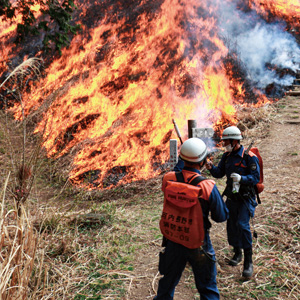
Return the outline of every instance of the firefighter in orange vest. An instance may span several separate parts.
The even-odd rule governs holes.
[[[229,262],[230,265],[235,266],[239,264],[242,260],[242,248],[244,251],[244,262],[243,277],[251,277],[253,273],[252,250],[252,236],[250,228],[250,217],[254,217],[255,208],[257,205],[254,187],[259,181],[260,177],[260,173],[259,160],[254,154],[244,155],[245,149],[240,143],[242,139],[241,131],[235,126],[230,126],[223,131],[222,138],[226,150],[217,166],[214,166],[211,161],[206,164],[206,167],[215,178],[222,178],[225,174],[227,178],[227,185],[223,194],[227,197],[226,204],[229,210],[229,218],[227,222],[227,235],[229,245],[233,246],[234,254],[232,258]]]
[[[206,179],[199,182],[196,186],[201,188],[199,200],[202,208],[202,215],[198,218],[203,218],[204,236],[203,246],[193,249],[188,248],[179,243],[172,242],[171,240],[164,238],[163,245],[166,248],[160,253],[159,266],[159,271],[163,276],[159,281],[157,293],[153,300],[173,300],[175,289],[178,283],[188,261],[192,267],[195,279],[196,286],[202,300],[216,300],[220,299],[219,292],[217,287],[216,276],[217,275],[215,253],[209,235],[209,231],[211,227],[211,223],[208,218],[210,214],[212,220],[216,222],[223,222],[227,220],[228,216],[228,210],[213,180]],[[180,157],[184,162],[184,166],[181,173],[183,176],[184,182],[189,183],[196,177],[200,175],[200,171],[206,162],[207,152],[207,148],[205,144],[201,139],[195,138],[191,138],[183,143],[180,152]],[[162,190],[164,192],[168,181],[177,181],[177,177],[174,171],[165,174],[162,185]]]

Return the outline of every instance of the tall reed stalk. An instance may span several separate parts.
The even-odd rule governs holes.
[[[22,118],[19,122],[22,126],[22,132],[13,132],[13,128],[9,125],[6,117],[6,123],[4,127],[1,123],[1,129],[5,136],[5,140],[4,144],[11,148],[8,151],[11,162],[11,166],[3,166],[2,174],[8,173],[1,193],[2,197],[1,206],[0,227],[0,300],[13,300],[34,299],[32,297],[36,292],[41,281],[40,278],[43,261],[43,257],[37,257],[37,251],[39,242],[41,235],[33,226],[33,219],[26,208],[26,200],[29,198],[37,167],[37,163],[41,148],[41,141],[38,142],[35,148],[32,152],[27,150],[27,121],[24,109],[23,95],[25,92],[29,79],[36,80],[41,77],[42,60],[37,58],[29,58],[13,70],[10,74],[0,85],[0,89],[4,89],[8,93],[15,99],[16,103],[20,105],[22,113]],[[13,137],[16,141],[11,141]]]
[[[10,174],[9,174],[6,179],[2,194],[0,225],[1,232],[0,249],[0,276],[1,280],[0,285],[0,300],[20,300],[27,299],[31,279],[34,266],[35,257],[39,239],[39,234],[34,228],[29,215],[24,208],[22,204],[17,210],[17,204],[14,209],[9,209],[9,208],[6,202],[6,189]],[[18,215],[18,209],[23,209],[22,210],[22,214]]]

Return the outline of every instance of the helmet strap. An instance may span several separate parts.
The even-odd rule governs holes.
[[[205,159],[200,162],[199,163],[200,170],[203,168],[206,163],[207,159],[206,157]]]
[[[235,146],[234,144],[233,146],[233,139],[230,139],[230,144],[232,148],[232,152],[234,150]]]
[[[238,142],[233,145],[233,141],[235,140],[231,139],[230,138],[230,142],[232,149],[232,151],[234,151],[237,145],[241,143],[240,142],[239,140],[236,141]]]

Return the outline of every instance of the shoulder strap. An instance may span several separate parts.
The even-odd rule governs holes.
[[[177,181],[180,182],[186,182],[184,181],[184,177],[182,173],[182,172],[175,172],[176,178]]]
[[[242,162],[245,157],[246,154],[247,156],[247,153],[245,153],[245,149],[244,148],[242,154],[241,159],[237,167],[238,168],[241,166]]]
[[[206,179],[206,178],[200,175],[195,175],[193,179],[189,182],[187,183],[195,186],[199,185],[198,184],[198,183]],[[185,180],[184,182],[184,177],[182,173],[183,172],[177,172],[175,173],[177,181],[179,182],[183,182],[184,184]]]

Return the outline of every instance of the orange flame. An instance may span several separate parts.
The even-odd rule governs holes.
[[[215,32],[216,23],[213,17],[205,18],[198,17],[198,11],[205,9],[204,4],[197,0],[185,1],[166,0],[161,6],[158,13],[150,15],[146,12],[139,14],[136,21],[137,26],[132,26],[125,17],[117,22],[111,22],[108,16],[93,30],[83,29],[88,34],[75,37],[70,46],[59,59],[53,61],[46,71],[46,76],[41,83],[42,88],[33,90],[24,101],[24,108],[27,115],[43,105],[49,108],[35,130],[44,136],[44,146],[49,156],[57,157],[74,152],[73,168],[70,172],[70,178],[74,184],[92,188],[108,187],[112,184],[118,184],[155,177],[161,170],[160,166],[168,161],[169,138],[177,138],[173,129],[172,118],[176,119],[180,132],[186,132],[186,123],[188,119],[197,119],[199,127],[219,124],[224,116],[234,124],[236,122],[234,102],[238,100],[243,103],[244,93],[242,85],[229,78],[222,63],[222,58],[227,55],[228,50]],[[21,107],[15,106],[12,111],[19,120],[22,116]],[[268,100],[261,96],[263,102]],[[233,85],[236,91],[233,96]]]
[[[299,26],[300,9],[300,5],[298,0],[262,0],[264,1],[258,0],[251,0],[250,2],[253,9],[257,10],[258,13],[267,14],[271,13],[275,16],[281,17],[285,19],[290,23]]]

